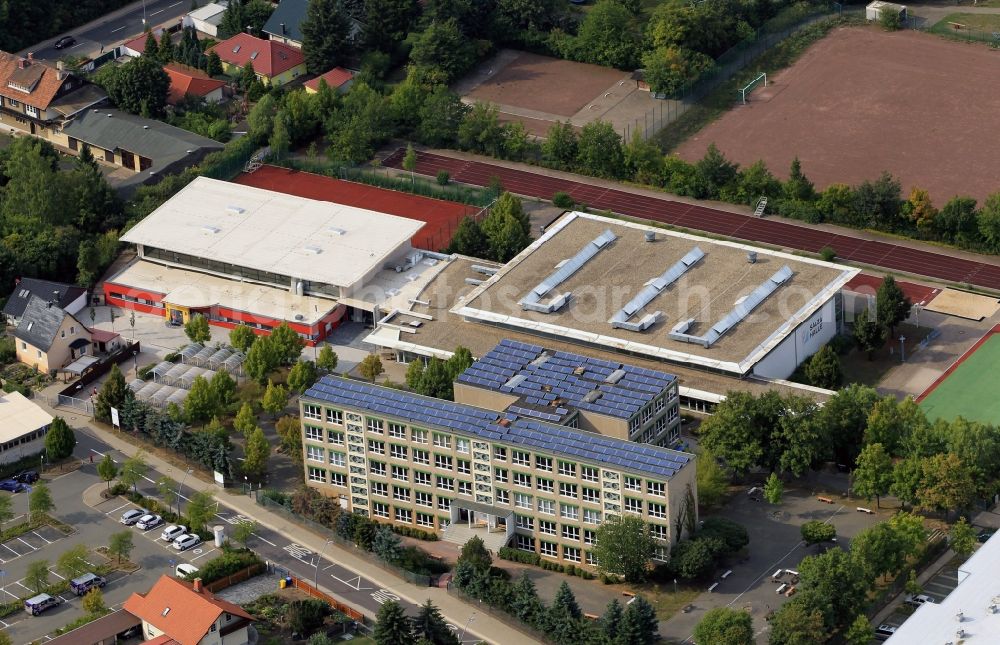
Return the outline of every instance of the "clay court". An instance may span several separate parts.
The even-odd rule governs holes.
[[[355,182],[344,181],[312,173],[265,165],[250,174],[243,173],[235,179],[236,183],[302,197],[358,207],[421,221],[427,223],[411,240],[413,247],[424,250],[439,251],[448,245],[460,221],[467,215],[475,215],[480,209],[468,205],[399,192]]]
[[[798,155],[805,173],[820,189],[834,183],[854,184],[877,177],[886,169],[901,181],[905,197],[914,185],[928,190],[938,207],[957,194],[983,199],[1000,188],[996,167],[996,116],[1000,111],[1000,94],[997,90],[997,52],[986,47],[947,40],[933,35],[907,30],[888,34],[875,27],[841,28],[809,49],[793,66],[768,78],[768,87],[754,90],[746,106],[735,103],[731,110],[678,147],[679,156],[690,161],[700,159],[712,141],[729,157],[744,166],[762,158],[777,176],[785,178],[792,159]]]
[[[553,123],[566,120],[578,127],[598,119],[611,122],[618,131],[654,108],[654,101],[648,92],[638,90],[629,73],[611,68],[575,62],[513,50],[503,50],[482,64],[455,85],[454,89],[467,102],[488,102],[498,106],[502,121],[521,121],[528,131],[542,137]]]

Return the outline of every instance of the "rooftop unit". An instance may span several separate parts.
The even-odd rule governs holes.
[[[705,256],[699,247],[695,247],[660,276],[649,281],[641,291],[609,320],[613,328],[621,328],[636,332],[646,330],[658,321],[663,315],[663,311],[656,311],[645,316],[635,323],[628,320],[637,312],[643,308],[665,289],[681,277],[684,273]]]
[[[575,273],[584,265],[618,237],[608,229],[604,232],[585,246],[571,258],[560,263],[557,269],[519,301],[522,309],[544,313],[551,313],[558,310],[564,306],[571,296],[571,292],[565,292],[557,295],[546,303],[542,303],[542,299]]]

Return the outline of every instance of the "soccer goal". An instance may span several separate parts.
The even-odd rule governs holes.
[[[756,87],[761,84],[765,87],[767,86],[767,78],[766,73],[762,73],[744,87],[739,90],[743,105],[747,103],[747,95]]]

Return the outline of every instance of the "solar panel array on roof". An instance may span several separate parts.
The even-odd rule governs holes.
[[[683,342],[702,344],[707,349],[726,333],[747,317],[751,312],[793,275],[792,269],[785,265],[746,297],[738,302],[730,312],[720,320],[704,335],[686,334],[694,320],[690,319],[679,322],[668,334],[670,338]]]
[[[658,311],[648,314],[636,322],[628,321],[632,316],[648,304],[665,289],[677,280],[691,267],[706,255],[699,247],[695,247],[680,260],[670,267],[660,276],[649,281],[645,287],[630,301],[609,320],[613,328],[621,328],[637,332],[647,329],[658,321],[664,312]]]
[[[560,265],[557,269],[519,301],[523,309],[544,313],[551,313],[561,308],[568,300],[571,294],[567,292],[558,295],[547,303],[542,303],[541,299],[571,276],[609,244],[618,238],[609,229],[604,232],[585,246],[575,255]]]
[[[501,415],[512,423],[507,427],[500,426],[496,412],[417,395],[339,377],[325,376],[304,394],[304,400],[330,404],[340,407],[391,416],[411,424],[438,427],[489,440],[539,449],[553,454],[573,457],[666,479],[670,478],[692,459],[690,455],[662,448],[612,438],[518,417],[512,413]]]
[[[630,365],[564,352],[548,352],[540,346],[504,339],[489,352],[457,377],[458,382],[518,396],[520,400],[516,410],[513,406],[508,409],[522,416],[530,416],[556,422],[564,418],[570,411],[565,405],[618,418],[630,418],[673,383],[675,376]]]

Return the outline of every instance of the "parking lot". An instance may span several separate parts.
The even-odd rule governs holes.
[[[958,558],[950,562],[935,573],[926,581],[922,585],[922,593],[932,598],[934,602],[939,603],[958,586]],[[902,603],[885,619],[880,622],[882,624],[897,627],[907,620],[916,608],[905,603]]]

